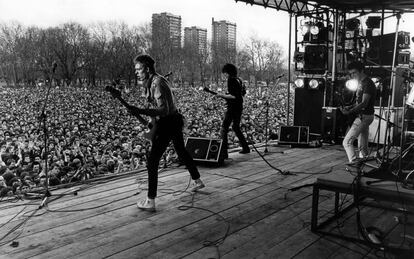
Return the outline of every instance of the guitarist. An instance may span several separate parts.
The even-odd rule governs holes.
[[[355,61],[348,64],[348,72],[352,79],[357,81],[358,85],[356,92],[356,103],[352,105],[344,107],[341,110],[344,115],[357,115],[353,122],[343,141],[343,146],[346,152],[350,164],[358,163],[362,157],[362,159],[368,157],[368,143],[369,127],[374,119],[374,105],[376,94],[376,88],[373,82],[364,72],[364,64],[358,61]],[[356,155],[353,144],[356,139],[358,139],[358,148],[359,154]]]
[[[251,152],[245,138],[240,128],[241,117],[243,109],[243,94],[242,84],[241,80],[237,76],[237,69],[235,65],[228,63],[222,67],[222,73],[227,80],[227,86],[228,94],[218,94],[214,96],[225,99],[227,104],[227,109],[225,113],[221,128],[221,137],[225,148],[227,153],[228,143],[228,135],[230,124],[232,124],[232,128],[234,132],[239,140],[239,143],[242,149],[239,153],[244,154]]]
[[[200,178],[199,172],[191,156],[185,148],[182,129],[184,124],[183,117],[178,111],[176,106],[174,97],[167,80],[155,71],[155,61],[148,55],[139,55],[134,58],[135,72],[137,79],[143,82],[148,103],[154,108],[143,109],[123,103],[131,114],[136,115],[144,115],[157,118],[155,125],[155,130],[152,142],[152,146],[149,154],[147,163],[148,175],[148,191],[147,198],[137,202],[138,208],[148,211],[155,211],[155,199],[157,195],[158,173],[159,161],[171,140],[179,157],[184,163],[190,173],[191,177],[194,181],[192,191],[196,191],[205,187]]]

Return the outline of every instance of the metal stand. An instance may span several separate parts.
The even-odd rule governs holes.
[[[39,208],[41,208],[46,205],[48,199],[51,195],[49,188],[49,182],[48,161],[48,154],[49,156],[48,147],[48,137],[47,122],[47,118],[46,109],[52,83],[52,82],[57,65],[56,63],[53,63],[52,68],[52,77],[50,78],[48,87],[44,103],[40,117],[42,123],[44,142],[44,150],[43,154],[44,162],[44,167],[45,177],[46,177],[44,185],[45,185],[45,192],[41,202],[39,206]]]
[[[268,153],[268,124],[269,108],[269,102],[267,99],[265,103],[266,111],[265,128],[265,147],[264,152],[265,154]]]
[[[49,81],[49,83],[45,99],[41,113],[40,118],[42,124],[44,141],[44,150],[43,154],[44,162],[45,182],[44,184],[45,190],[42,199],[42,200],[39,206],[39,209],[45,207],[43,206],[47,206],[47,203],[52,194],[49,189],[49,182],[48,161],[48,157],[49,153],[48,146],[48,141],[49,135],[48,137],[47,120],[47,116],[46,109],[50,92],[50,90],[52,86],[52,82],[54,78],[55,71],[57,67],[57,65],[54,61],[52,68],[52,75]],[[76,191],[72,193],[77,196],[77,191]]]

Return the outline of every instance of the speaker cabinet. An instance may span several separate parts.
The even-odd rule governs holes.
[[[324,91],[320,89],[299,88],[295,88],[294,111],[294,126],[309,126],[309,133],[321,134],[321,116],[324,99]]]
[[[322,137],[323,141],[327,142],[331,142],[338,143],[345,136],[348,125],[346,124],[346,120],[345,116],[341,113],[337,107],[322,107],[322,120],[321,125]]]
[[[377,47],[382,46],[380,47],[384,50],[390,50],[394,49],[395,33],[395,32],[391,33],[390,33],[382,35],[373,36],[371,41],[371,45]],[[400,31],[398,32],[397,41],[397,49],[409,49],[410,47],[410,32]]]
[[[387,141],[388,144],[388,137],[392,144],[396,146],[400,144],[400,140],[401,128],[403,116],[402,111],[402,107],[396,108],[390,108],[390,113],[387,107],[381,109],[381,117],[380,114],[380,107],[375,107],[375,115],[374,120],[371,124],[369,128],[369,136],[368,140],[372,143],[378,143],[378,129],[379,131],[379,144],[383,144]],[[387,119],[389,115],[389,124],[387,124]],[[389,126],[387,133],[385,136],[387,126]]]
[[[193,158],[195,161],[210,162],[221,164],[224,159],[225,152],[221,139],[215,139],[195,137],[188,137],[186,140],[185,146],[187,150]]]
[[[309,142],[309,127],[303,126],[280,126],[279,135],[279,140],[278,142],[282,144],[308,144]]]
[[[304,64],[304,72],[311,73],[316,73],[323,74],[328,68],[328,51],[326,46],[324,45],[307,45],[306,47],[305,45]]]

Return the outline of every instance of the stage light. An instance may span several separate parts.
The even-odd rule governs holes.
[[[304,80],[303,78],[299,78],[294,81],[296,82],[294,82],[297,88],[303,88],[304,86]]]
[[[305,24],[301,26],[300,29],[301,32],[303,36],[307,34],[309,32],[310,28],[309,24]]]
[[[320,30],[318,26],[316,25],[312,25],[310,28],[310,32],[312,35],[316,35],[319,34],[319,30]]]
[[[317,89],[320,83],[317,79],[311,79],[309,82],[309,88],[313,89]]]
[[[349,79],[351,80],[347,80],[345,84],[347,89],[349,89],[351,91],[356,91],[358,87],[359,83],[358,80],[354,79]]]
[[[380,78],[373,77],[373,78],[370,79],[374,82],[374,83],[377,89],[379,87],[381,82],[379,81],[381,81]]]

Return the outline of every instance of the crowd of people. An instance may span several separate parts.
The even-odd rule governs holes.
[[[84,180],[105,175],[132,171],[145,168],[148,150],[151,143],[142,136],[146,128],[101,87],[52,87],[48,96],[46,87],[35,87],[5,88],[0,90],[0,114],[1,118],[0,133],[0,196],[10,195],[43,186],[48,172],[50,186]],[[241,128],[249,143],[265,142],[265,131],[266,109],[268,108],[268,123],[270,132],[267,136],[274,136],[278,125],[286,124],[286,108],[287,96],[286,89],[272,86],[258,93],[258,89],[248,87],[248,92],[244,99],[244,108],[241,124]],[[213,138],[220,138],[220,129],[225,107],[224,101],[216,98],[198,88],[187,86],[173,88],[174,95],[179,101],[178,108],[186,119],[184,132],[185,136]],[[123,87],[123,96],[128,102],[140,107],[145,103],[140,88]],[[172,163],[179,162],[172,146],[169,146],[163,157],[160,166],[166,166]],[[230,131],[228,137],[229,148],[236,147],[238,142],[234,132]]]

